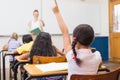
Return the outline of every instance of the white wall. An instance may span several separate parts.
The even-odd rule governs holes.
[[[100,11],[101,9],[100,13],[101,11],[100,20],[100,24],[101,28],[100,26],[101,30],[100,28],[100,34],[96,36],[109,36],[109,0],[83,0],[88,2],[91,3],[96,3],[100,2]]]
[[[109,36],[109,0],[100,0],[101,6],[101,32],[99,36]]]
[[[108,0],[85,0],[91,3],[94,2],[95,3],[96,2],[97,4],[97,1],[100,1],[101,5],[100,7],[101,11],[100,10],[101,14],[100,17],[101,19],[100,20],[101,24],[100,25],[101,27],[100,34],[95,36],[108,36],[109,34],[109,24],[108,11]],[[61,49],[63,48],[62,36],[53,36],[52,39],[53,39],[53,43],[58,47]],[[7,37],[0,37],[0,49],[2,45],[7,42],[9,38]],[[21,37],[20,40],[21,42]]]
[[[32,12],[34,9],[38,9],[42,15],[41,16],[45,22],[46,25],[45,30],[53,34],[60,34],[60,31],[57,26],[58,26],[58,24],[56,20],[54,15],[53,14],[52,10],[51,10],[53,5],[52,4],[53,1],[45,0],[37,0],[36,1],[32,0],[20,0],[18,1],[14,0],[8,1],[10,0],[3,0],[5,1],[0,1],[0,14],[1,12],[0,19],[1,23],[0,24],[0,35],[8,35],[13,32],[16,32],[20,34],[28,33],[28,29],[27,24],[30,19],[32,19]],[[71,34],[73,30],[76,25],[83,23],[87,23],[93,26],[94,29],[96,33],[98,33],[103,36],[104,34],[107,35],[108,35],[108,32],[106,32],[108,27],[107,21],[108,17],[107,14],[108,16],[108,0],[57,0],[58,4],[60,8],[61,13],[64,19],[64,20],[68,26],[70,32]],[[9,27],[12,29],[7,29]],[[41,5],[42,2],[42,7]],[[22,3],[22,7],[21,5]]]
[[[84,3],[86,1],[86,3],[90,3],[90,4],[93,3],[93,4],[96,3],[96,4],[100,3],[100,26],[102,26],[100,27],[100,34],[96,34],[96,36],[109,36],[109,0],[83,0]],[[95,13],[95,14],[97,14]],[[82,0],[81,0],[82,1]]]
[[[72,33],[74,28],[79,24],[90,24],[93,28],[95,31],[95,33],[100,33],[100,17],[101,13],[100,10],[101,12],[100,8],[101,10],[100,5],[100,1],[98,0],[87,0],[83,1],[79,0],[57,0],[58,5],[62,16],[64,20],[68,27],[69,31],[69,33]],[[61,34],[61,33],[58,27],[58,24],[54,15],[51,9],[52,9],[53,6],[52,1],[44,0],[43,1],[43,8],[42,13],[43,11],[43,16],[42,16],[46,26],[44,27],[45,31],[46,31],[52,34]]]

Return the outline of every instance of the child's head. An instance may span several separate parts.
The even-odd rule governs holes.
[[[36,40],[35,40],[30,53],[30,57],[31,59],[34,55],[41,56],[56,56],[56,51],[53,49],[52,42],[50,34],[45,32],[41,32],[36,38]]]
[[[33,39],[31,35],[30,34],[27,34],[23,35],[22,39],[23,43],[28,43],[32,41],[33,41]]]
[[[74,55],[76,59],[76,63],[79,64],[80,63],[80,59],[77,59],[76,55],[77,57],[77,52],[76,54],[75,48],[76,44],[79,46],[81,45],[87,48],[88,46],[89,48],[89,46],[92,42],[94,38],[94,31],[92,27],[90,25],[86,24],[82,24],[78,25],[74,30],[73,33],[73,39],[74,37],[72,44],[72,48]],[[79,44],[77,44],[77,43],[78,43]]]
[[[14,32],[14,34],[13,32],[10,38],[13,39],[17,40],[18,38],[18,34]]]

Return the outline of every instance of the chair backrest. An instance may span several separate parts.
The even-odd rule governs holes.
[[[101,74],[91,75],[72,75],[70,78],[70,80],[118,80],[120,71],[120,67],[119,69],[117,69],[113,71]]]
[[[48,57],[42,56],[33,56],[33,62],[31,63],[36,64],[41,64],[53,62],[66,62],[66,57],[64,56],[60,56],[50,57],[46,56]]]

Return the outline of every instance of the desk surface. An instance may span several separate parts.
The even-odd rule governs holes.
[[[61,71],[63,70],[60,71],[56,71],[44,72],[39,69],[34,65],[36,64],[26,64],[24,67],[26,71],[27,71],[30,76],[40,76],[38,77],[42,76],[46,76],[59,75],[64,75],[68,74],[68,71],[66,70]]]
[[[58,75],[63,75],[68,74],[68,71],[67,70],[57,71],[44,72],[36,67],[35,64],[26,64],[24,67],[26,71],[27,71],[30,76],[45,76]],[[99,68],[99,70],[103,70],[107,69],[106,66],[101,66],[103,67]],[[41,65],[40,63],[39,65]]]
[[[18,57],[20,56],[15,56],[15,59],[19,62],[29,62],[29,60],[22,60]]]
[[[96,48],[91,47],[88,49],[95,50],[96,50]]]
[[[4,51],[5,54],[10,55],[15,55],[17,54],[13,54],[13,53],[8,51]]]

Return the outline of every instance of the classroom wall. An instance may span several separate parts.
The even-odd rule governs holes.
[[[101,52],[102,59],[106,61],[107,60],[109,60],[109,55],[110,57],[109,53],[110,55],[109,48],[109,0],[100,0],[101,6],[100,5],[101,9],[101,31],[100,35],[98,35],[95,39],[95,40],[92,44],[93,47],[97,47],[95,48]]]
[[[100,5],[101,9],[100,13],[101,11],[101,31],[100,35],[97,36],[109,36],[109,0],[100,0],[101,6]]]
[[[96,50],[100,52],[102,57],[102,60],[106,61],[109,60],[109,48],[108,43],[109,45],[108,41],[108,37],[104,36],[100,37],[99,35],[99,37],[95,37],[94,41],[92,42],[91,47],[96,48]]]
[[[108,0],[99,0],[101,4],[100,9],[101,7],[101,12],[100,10],[101,14],[100,17],[101,15],[100,19],[101,18],[100,20],[101,26],[100,34],[98,34],[95,36],[102,38],[110,36],[109,35],[109,24],[108,11]],[[62,40],[63,40],[61,35],[54,35],[53,37],[52,35],[53,44],[57,47],[61,49],[63,49],[63,44]],[[10,37],[0,37],[0,50],[1,48],[5,42],[6,44],[7,42],[9,38]],[[103,53],[103,55],[102,55],[104,58],[104,54],[107,55],[108,55],[109,52],[109,45],[108,48],[105,49],[108,51],[108,53]],[[91,1],[94,2],[98,0],[86,0],[89,1]],[[22,42],[21,39],[21,37],[19,38],[20,42]],[[99,44],[94,44],[94,46],[98,45]],[[107,40],[109,44],[108,37],[107,39]],[[104,46],[99,46],[102,47]],[[107,59],[106,57],[105,59]],[[101,43],[101,40],[100,41]]]
[[[102,58],[102,60],[106,60],[104,61],[109,60],[109,0],[100,0],[101,5],[100,6],[101,12],[100,10],[101,14],[100,21],[101,25],[100,23],[101,28],[100,26],[101,30],[100,28],[100,34],[97,34],[95,39],[91,45],[93,47],[94,47],[99,51],[100,51]]]
[[[108,37],[106,36],[96,36],[94,41],[93,42],[91,46],[92,47],[97,48],[95,49],[101,52],[102,59],[104,60],[108,60],[109,58],[109,48],[108,43],[109,45],[108,41]],[[54,45],[61,50],[63,49],[63,37],[61,36],[52,36],[52,40],[53,44]],[[6,44],[9,38],[7,37],[3,37],[1,38],[0,36],[0,49],[5,42]],[[21,38],[22,39],[20,36],[19,41],[22,42]],[[72,37],[72,36],[71,35],[71,37]]]
[[[98,36],[109,36],[109,0],[108,0],[83,0],[88,2],[91,3],[98,3],[98,1],[100,2],[100,11],[101,9],[100,14],[101,12],[100,17],[100,27],[101,25],[100,30],[100,34],[95,35]]]

